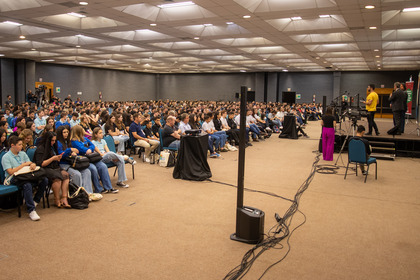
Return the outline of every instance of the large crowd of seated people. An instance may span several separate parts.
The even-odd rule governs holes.
[[[137,164],[132,158],[127,156],[132,150],[143,149],[142,157],[144,163],[155,162],[152,157],[160,153],[161,146],[178,149],[181,137],[189,130],[198,129],[209,135],[208,148],[210,158],[219,158],[222,152],[236,151],[240,141],[239,133],[240,125],[239,102],[225,101],[176,101],[164,100],[141,102],[84,102],[79,100],[75,103],[68,96],[63,103],[58,99],[39,108],[34,104],[26,103],[14,106],[10,103],[3,108],[0,114],[0,150],[4,154],[1,164],[6,177],[16,172],[25,166],[42,166],[47,172],[47,177],[39,182],[35,196],[33,196],[33,182],[21,185],[27,210],[32,221],[41,219],[35,209],[47,185],[51,186],[54,198],[54,205],[60,208],[69,208],[68,196],[69,180],[84,188],[92,200],[99,200],[106,193],[118,194],[119,188],[128,188],[125,163]],[[272,133],[281,132],[285,114],[296,115],[296,126],[304,128],[308,120],[319,120],[322,113],[320,104],[292,104],[254,102],[248,104],[246,119],[246,129],[248,137],[244,138],[246,147],[270,137]],[[102,155],[102,160],[90,164],[85,169],[79,170],[72,167],[68,158],[95,153]],[[118,177],[116,185],[112,185],[107,165],[111,161],[118,167]],[[115,143],[116,151],[111,152],[104,138],[108,134]],[[25,153],[29,148],[36,149],[32,162]]]

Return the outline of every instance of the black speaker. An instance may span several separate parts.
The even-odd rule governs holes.
[[[264,221],[265,213],[261,210],[249,206],[245,206],[241,208],[237,208],[237,214],[236,233],[231,235],[231,239],[238,241],[247,243],[252,244],[256,244],[263,240],[264,236]]]
[[[248,91],[247,94],[247,100],[245,101],[250,102],[254,102],[255,100],[255,91]]]

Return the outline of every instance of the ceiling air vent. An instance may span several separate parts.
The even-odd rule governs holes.
[[[352,31],[359,30],[363,30],[366,28],[362,26],[360,27],[352,27],[348,28]]]

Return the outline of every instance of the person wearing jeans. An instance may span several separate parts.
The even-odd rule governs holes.
[[[112,114],[109,118],[105,125],[105,133],[110,135],[113,137],[114,141],[118,141],[117,150],[117,152],[122,153],[120,154],[124,153],[125,149],[124,144],[125,146],[125,142],[129,140],[129,136],[126,135],[119,130],[115,122],[116,118],[114,114]]]
[[[125,170],[125,160],[124,156],[119,155],[109,150],[105,140],[103,138],[103,132],[101,128],[98,127],[93,130],[92,142],[95,146],[95,151],[101,154],[103,158],[102,160],[105,164],[111,162],[117,165],[118,175],[117,187],[123,187],[127,188],[129,185],[124,183],[124,181],[127,181],[127,178]],[[131,164],[135,164],[136,162],[126,156],[125,156]]]
[[[10,150],[3,156],[2,161],[2,166],[5,172],[6,177],[13,174],[21,169],[25,166],[29,166],[33,171],[36,167],[35,163],[32,163],[26,153],[22,151],[22,140],[15,136],[11,136],[9,139]],[[14,179],[12,180],[13,184],[18,185],[23,192],[23,196],[27,207],[27,211],[31,220],[36,221],[40,220],[40,216],[36,213],[35,208],[40,201],[44,194],[48,184],[48,179],[45,177],[37,183],[29,182],[20,182]],[[33,198],[33,187],[38,185],[37,192]]]
[[[100,160],[95,163],[90,163],[89,167],[92,177],[93,184],[95,188],[95,192],[104,193],[116,193],[120,190],[113,189],[108,171],[107,165]],[[78,150],[80,155],[88,155],[92,153],[95,149],[94,145],[88,138],[84,137],[85,133],[84,129],[79,125],[75,125],[77,126],[72,127],[70,137],[71,141],[71,145]],[[103,187],[100,184],[99,179],[102,181]]]
[[[166,123],[162,131],[162,139],[163,145],[164,147],[175,148],[179,151],[180,143],[180,139],[181,137],[175,127],[175,123],[176,119],[174,116],[168,116],[166,122]]]

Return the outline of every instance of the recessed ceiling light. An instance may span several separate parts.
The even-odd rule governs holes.
[[[169,8],[180,7],[184,6],[195,5],[195,3],[191,1],[186,1],[188,2],[180,2],[167,4],[157,5],[157,7],[162,8]]]
[[[213,24],[202,24],[206,27],[213,26]]]
[[[155,23],[151,23],[150,26],[157,26],[157,24]]]
[[[249,15],[244,15],[243,18],[248,19],[252,17]]]
[[[303,19],[299,16],[295,17],[291,17],[291,20],[299,20]]]
[[[328,18],[332,16],[329,15],[319,15],[320,18]]]
[[[407,8],[403,9],[403,12],[407,12],[420,11],[420,7],[414,7],[412,8]]]
[[[88,2],[81,1],[80,3],[79,1],[79,4],[84,6],[88,5]]]
[[[87,16],[78,13],[72,12],[66,14],[72,16],[76,17],[83,18]]]
[[[226,22],[227,25],[231,25],[235,23],[233,22]]]
[[[24,39],[27,38],[23,35],[20,35],[19,37],[20,39]]]
[[[371,30],[376,30],[378,28],[376,26],[372,26],[368,28]]]
[[[373,5],[367,5],[366,4],[365,9],[373,9],[376,7]]]
[[[3,23],[17,26],[20,26],[23,25],[17,22],[9,21],[4,21]]]
[[[53,59],[44,59],[40,61],[44,62],[52,62],[56,60]]]

